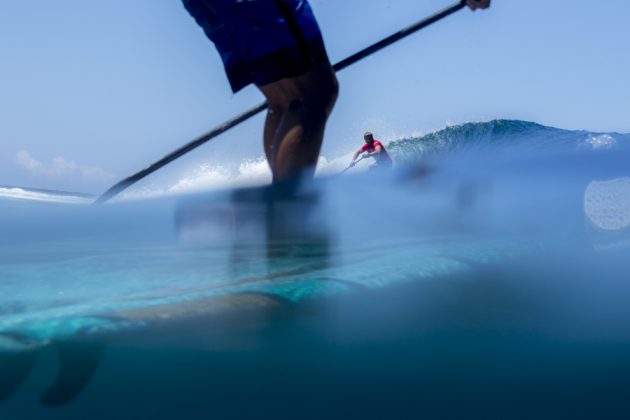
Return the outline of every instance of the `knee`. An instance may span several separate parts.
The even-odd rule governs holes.
[[[329,115],[336,102],[339,92],[339,84],[337,78],[333,73],[332,78],[327,95],[327,102],[326,106],[327,114]]]
[[[316,100],[317,106],[325,113],[326,117],[330,114],[338,97],[339,89],[339,85],[335,74],[331,71],[318,85],[314,93]]]
[[[269,112],[273,115],[282,115],[286,112],[306,112],[312,118],[318,120],[325,120],[332,110],[337,98],[339,90],[338,82],[332,69],[330,67],[317,69],[305,75],[292,79],[287,79],[268,85],[260,87],[267,99]]]
[[[299,104],[300,101],[293,101],[291,106],[303,106],[312,116],[325,121],[331,113],[338,96],[339,88],[338,82],[333,72],[326,77],[320,78],[317,82],[309,86],[302,96],[303,103]]]
[[[269,117],[274,118],[280,119],[286,110],[286,106],[284,102],[275,100],[268,100],[267,113]]]

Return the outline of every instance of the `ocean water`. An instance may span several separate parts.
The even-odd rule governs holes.
[[[244,162],[237,174],[204,167],[172,185],[133,190],[106,206],[91,206],[92,195],[0,186],[0,419],[345,418],[626,418],[630,413],[627,395],[630,391],[630,169],[630,135],[561,130],[523,121],[500,120],[454,126],[419,137],[392,139],[385,143],[397,163],[393,173],[372,172],[366,162],[338,177],[349,156],[322,158],[316,181],[291,195],[261,187],[231,190],[232,185],[265,183],[268,175],[259,162]]]

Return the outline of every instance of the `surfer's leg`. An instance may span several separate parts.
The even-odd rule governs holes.
[[[313,171],[318,159],[326,122],[335,103],[338,91],[338,84],[332,68],[328,64],[318,66],[303,75],[279,80],[259,87],[268,100],[269,106],[264,133],[264,149],[273,174],[274,183],[285,181],[299,175],[305,171]]]
[[[316,164],[326,121],[337,96],[337,82],[326,52],[320,30],[308,2],[301,0],[263,0],[255,1],[183,0],[184,5],[209,38],[214,42],[221,56],[232,90],[236,92],[251,83],[259,87],[270,102],[264,134],[266,154],[276,183],[296,176],[305,169]]]

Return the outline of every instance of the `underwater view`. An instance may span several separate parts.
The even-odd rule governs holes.
[[[259,175],[259,186],[232,189],[226,183],[200,193],[162,189],[148,198],[145,191],[130,190],[108,204],[92,206],[95,196],[6,186],[0,189],[0,415],[1,419],[226,418],[622,418],[630,414],[627,396],[630,392],[630,172],[630,134],[562,130],[524,121],[497,120],[451,126],[423,136],[394,139],[385,144],[396,163],[394,170],[377,176],[364,165],[340,175],[348,156],[325,161],[313,182],[289,193],[265,186],[267,174]]]

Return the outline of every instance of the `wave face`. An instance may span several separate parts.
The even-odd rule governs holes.
[[[524,152],[530,154],[556,152],[568,152],[582,150],[605,150],[622,148],[626,149],[630,147],[630,134],[593,132],[581,130],[567,130],[550,127],[531,122],[516,120],[494,120],[489,122],[467,123],[448,127],[438,131],[418,137],[409,137],[391,141],[388,145],[389,150],[399,164],[412,163],[427,157],[452,153],[483,152],[490,150],[497,152],[518,153]]]
[[[522,153],[526,154],[568,152],[586,150],[604,150],[630,148],[630,134],[593,132],[581,130],[567,130],[550,127],[531,122],[516,120],[494,120],[487,122],[475,122],[451,126],[425,135],[405,137],[397,139],[383,140],[397,167],[418,163],[427,158],[467,153],[476,154],[488,152],[515,154]],[[169,185],[152,185],[143,189],[135,188],[123,193],[122,199],[138,199],[250,185],[261,185],[271,181],[271,174],[264,158],[260,158],[241,162],[236,170],[229,170],[223,167],[205,164],[193,169],[185,176]],[[318,162],[316,176],[329,176],[338,174],[348,167],[351,160],[352,152],[343,155],[331,156],[321,156]],[[350,173],[356,173],[366,170],[372,162],[367,159],[360,162]]]

